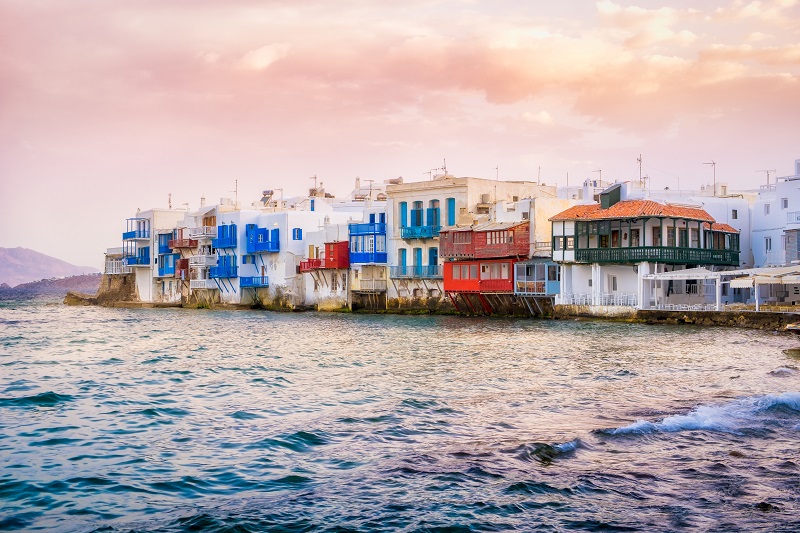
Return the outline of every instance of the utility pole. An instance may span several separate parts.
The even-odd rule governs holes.
[[[703,163],[703,164],[712,166],[713,176],[713,196],[716,197],[716,188],[715,167],[715,163],[713,160],[710,162]]]
[[[770,182],[770,172],[774,173],[777,171],[774,169],[770,169],[768,170],[757,170],[757,172],[762,172],[766,173],[767,177],[767,185],[769,188]]]
[[[599,176],[600,187],[601,186],[602,188],[602,171],[601,169],[598,169],[593,171],[593,172],[597,172]]]
[[[499,166],[498,164],[495,168],[496,172],[496,181],[500,180],[499,179]]]
[[[642,158],[640,153],[637,159],[637,160],[639,164],[639,186],[642,187]]]

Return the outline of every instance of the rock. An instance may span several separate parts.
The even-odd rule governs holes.
[[[97,298],[93,295],[86,294],[73,291],[69,291],[66,295],[63,302],[63,304],[76,306],[83,305],[81,306],[96,305],[97,303]]]

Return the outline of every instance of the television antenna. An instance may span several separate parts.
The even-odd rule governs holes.
[[[713,159],[711,162],[706,162],[702,164],[706,165],[710,165],[712,166],[713,174],[713,196],[716,197],[716,187],[715,166],[716,164]]]
[[[775,169],[771,169],[767,170],[765,169],[763,170],[758,170],[755,172],[762,172],[766,173],[767,177],[767,186],[771,185],[770,184],[770,172],[775,173],[776,171]]]

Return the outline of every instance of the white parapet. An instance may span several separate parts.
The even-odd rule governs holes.
[[[196,279],[194,280],[190,280],[190,289],[218,289],[218,286],[215,280],[211,279]]]
[[[217,226],[201,226],[199,227],[189,228],[189,236],[194,239],[201,238],[213,238],[217,236]]]
[[[217,266],[217,255],[196,255],[189,257],[189,267],[200,267]]]

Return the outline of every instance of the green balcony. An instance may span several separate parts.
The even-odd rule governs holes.
[[[739,266],[739,251],[710,249],[665,247],[629,247],[627,248],[613,248],[579,249],[575,250],[575,261],[581,263],[636,263],[646,261],[672,264],[711,265],[718,265]]]

